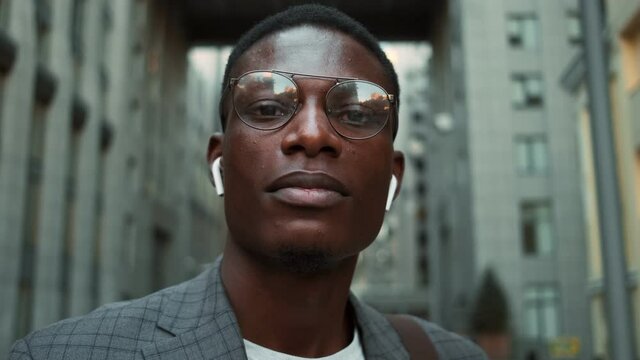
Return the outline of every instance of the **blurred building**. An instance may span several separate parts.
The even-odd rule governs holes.
[[[448,2],[448,13],[433,38],[434,57],[431,68],[433,83],[433,122],[436,134],[427,149],[428,171],[429,273],[433,280],[431,289],[434,320],[460,332],[475,331],[468,323],[480,279],[490,268],[506,291],[509,313],[512,358],[522,359],[533,353],[539,358],[548,358],[553,345],[568,341],[578,345],[578,357],[590,358],[589,308],[587,299],[585,233],[581,200],[579,158],[572,99],[560,86],[558,79],[566,64],[579,49],[580,33],[577,2],[512,0],[483,2],[460,0]]]
[[[217,91],[189,66],[187,39],[172,1],[93,0],[1,0],[0,11],[0,353],[6,353],[14,339],[61,318],[88,312],[99,304],[139,296],[189,277],[199,270],[199,264],[212,260],[221,247],[224,226],[219,204],[208,182],[205,156],[208,136],[214,129],[215,105],[206,98]]]
[[[627,276],[629,287],[629,294],[634,313],[636,353],[640,353],[640,156],[640,4],[633,0],[624,1],[606,1],[607,40],[609,47],[608,59],[610,71],[610,92],[615,150],[617,161],[623,231],[626,252]],[[567,64],[562,77],[562,83],[567,91],[574,96],[573,127],[580,145],[580,157],[582,201],[585,205],[583,216],[586,235],[585,241],[588,251],[588,291],[590,303],[594,355],[609,359],[607,355],[609,342],[604,309],[603,270],[598,214],[592,138],[586,84],[586,67],[582,54],[578,54]]]
[[[393,146],[405,154],[405,171],[402,182],[402,188],[390,211],[386,214],[383,226],[374,243],[361,254],[352,288],[363,300],[381,311],[389,313],[410,313],[427,318],[429,313],[427,254],[426,189],[426,174],[424,166],[425,152],[428,133],[427,118],[429,112],[428,89],[428,64],[431,54],[431,47],[425,42],[383,43],[383,48],[396,69],[401,90],[400,98],[399,127]]]

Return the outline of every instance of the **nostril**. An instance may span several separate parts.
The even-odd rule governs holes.
[[[285,153],[288,154],[299,152],[304,152],[305,150],[305,148],[300,144],[296,144],[289,146],[285,147]]]
[[[328,153],[335,156],[336,155],[338,154],[336,147],[327,145],[327,146],[322,147],[320,150],[320,152],[323,152]]]
[[[290,130],[283,138],[281,146],[284,154],[304,153],[307,156],[312,157],[323,154],[335,157],[339,155],[341,146],[340,140],[336,133],[331,133],[332,129],[315,129],[315,131],[304,131],[304,128],[297,127]]]

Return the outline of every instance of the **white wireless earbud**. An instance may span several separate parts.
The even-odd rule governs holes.
[[[395,175],[392,175],[389,187],[387,199],[385,209],[387,211],[389,211],[393,202],[398,183],[396,178]]]
[[[211,166],[211,171],[214,185],[218,196],[223,196],[224,192],[224,188],[223,185],[220,165],[221,157],[217,157],[213,162]]]

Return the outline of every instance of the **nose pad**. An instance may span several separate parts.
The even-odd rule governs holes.
[[[321,153],[325,153],[334,156],[338,156],[342,150],[342,139],[332,127],[326,114],[324,105],[315,101],[311,101],[306,103],[299,103],[284,130],[285,134],[282,141],[282,151],[286,154],[291,154],[297,152],[304,152],[306,156],[313,157]]]

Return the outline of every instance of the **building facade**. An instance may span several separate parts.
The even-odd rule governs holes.
[[[635,1],[605,1],[606,13],[603,20],[608,24],[606,39],[610,49],[606,55],[609,66],[609,85],[618,182],[622,217],[623,237],[627,270],[628,294],[632,309],[632,318],[636,349],[636,355],[640,353],[640,147],[640,64],[640,5]],[[592,135],[586,80],[586,67],[582,54],[578,54],[567,63],[561,80],[566,91],[574,97],[573,124],[580,146],[581,190],[585,207],[583,215],[586,235],[585,244],[588,250],[588,294],[589,298],[593,340],[592,349],[594,355],[610,359],[609,348],[610,341],[604,304],[605,299],[603,266],[600,229],[598,214]]]
[[[171,1],[91,0],[1,0],[0,13],[0,353],[6,353],[12,342],[32,330],[64,317],[85,313],[102,303],[137,297],[186,278],[198,271],[201,263],[211,261],[221,248],[224,227],[220,206],[207,180],[206,148],[208,134],[214,131],[215,106],[203,99],[187,101],[187,93],[212,94],[215,89],[205,90],[198,73],[189,69],[188,46],[184,32]]]
[[[427,150],[429,164],[428,179],[430,274],[435,278],[432,293],[432,305],[440,323],[459,332],[473,331],[469,322],[481,278],[491,269],[506,293],[510,328],[508,332],[511,358],[523,359],[527,356],[546,358],[552,355],[554,344],[570,342],[577,345],[576,357],[590,358],[589,306],[586,296],[586,254],[580,189],[575,185],[580,181],[579,157],[572,110],[572,98],[561,89],[558,79],[566,64],[579,49],[580,35],[577,1],[532,1],[518,0],[482,2],[461,0],[448,2],[448,17],[433,40],[434,54],[432,70],[433,87],[434,125],[443,124],[452,130],[440,134]]]

